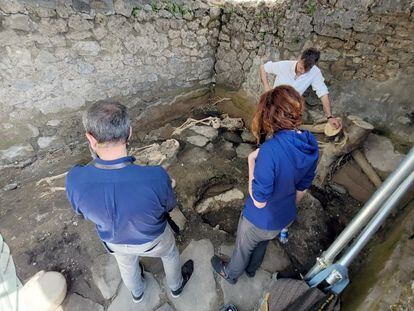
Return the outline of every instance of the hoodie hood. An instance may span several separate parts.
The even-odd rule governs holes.
[[[290,156],[287,158],[291,159],[296,168],[304,168],[308,167],[318,159],[319,154],[319,150],[317,142],[314,136],[308,131],[302,131],[299,133],[293,130],[282,130],[274,134],[274,139],[280,142],[282,149]]]

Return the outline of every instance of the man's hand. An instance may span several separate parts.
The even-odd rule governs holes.
[[[328,119],[328,121],[332,127],[333,126],[336,130],[337,129],[341,126],[341,123],[340,119],[333,117],[332,117]]]
[[[270,85],[269,84],[267,77],[266,70],[265,72],[264,66],[262,63],[259,68],[259,70],[261,81],[263,85],[264,89],[265,92],[270,91],[272,89]]]

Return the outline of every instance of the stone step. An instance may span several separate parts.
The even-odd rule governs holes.
[[[118,294],[109,306],[107,310],[110,311],[148,311],[153,310],[160,305],[161,301],[161,289],[158,283],[155,279],[151,273],[145,272],[145,278],[147,282],[143,300],[139,303],[133,303],[131,293],[123,283]]]
[[[209,311],[218,309],[219,297],[216,288],[216,284],[210,262],[211,257],[214,255],[214,249],[211,241],[205,239],[197,241],[192,240],[183,252],[181,256],[182,264],[191,258],[194,262],[194,271],[192,276],[185,288],[180,297],[176,298],[172,298],[170,291],[167,291],[169,299],[176,309],[182,311]]]

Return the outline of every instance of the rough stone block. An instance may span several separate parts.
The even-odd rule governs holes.
[[[9,148],[5,150],[0,150],[0,159],[9,162],[20,160],[27,158],[33,155],[34,151],[33,147],[29,144],[25,144],[23,145],[16,145]]]
[[[176,310],[185,311],[194,311],[195,307],[199,311],[209,311],[218,309],[218,295],[216,291],[216,285],[212,269],[210,269],[210,260],[214,253],[214,249],[212,243],[206,239],[196,241],[192,240],[181,255],[182,264],[191,258],[194,262],[194,270],[193,274],[182,293],[180,297],[175,299],[171,297],[170,291],[167,291],[171,302],[174,306]]]
[[[339,170],[335,174],[332,180],[333,182],[343,186],[349,193],[353,197],[357,200],[361,202],[366,202],[375,191],[375,187],[368,178],[354,161],[350,161]]]
[[[220,209],[223,204],[228,203],[235,201],[244,199],[244,195],[243,192],[238,189],[234,188],[234,189],[229,190],[216,196],[207,198],[196,206],[196,211],[201,214],[203,214],[216,210]]]
[[[200,135],[193,135],[195,136],[190,136],[186,138],[187,142],[189,142],[189,143],[199,147],[204,147],[209,141],[209,139],[204,136]]]
[[[172,219],[178,226],[180,230],[180,231],[184,230],[186,225],[187,219],[178,207],[175,207],[170,213],[170,215]]]
[[[74,293],[69,296],[64,306],[64,310],[67,311],[87,311],[85,310],[92,311],[104,311],[104,307],[101,305],[89,299],[83,297],[75,293]]]
[[[13,14],[24,11],[23,3],[21,3],[15,0],[0,0],[0,10],[7,14]]]
[[[14,14],[16,15],[11,15],[5,18],[3,24],[6,27],[13,29],[25,31],[30,32],[28,31],[33,31],[35,25],[28,15],[22,14]]]
[[[271,281],[271,273],[261,270],[257,270],[255,278],[248,278],[245,274],[240,277],[235,285],[230,284],[225,280],[219,276],[219,282],[223,292],[224,300],[225,304],[229,303],[233,303],[238,307],[240,311],[247,311],[256,310],[259,302],[265,292]]]
[[[253,151],[254,151],[254,147],[252,145],[244,143],[241,143],[236,149],[237,156],[241,158],[247,158],[249,154]]]
[[[95,12],[100,14],[111,15],[115,13],[114,5],[113,0],[92,0],[90,3],[92,9],[96,11]]]
[[[364,153],[368,161],[373,167],[376,170],[384,177],[390,174],[398,165],[403,159],[404,155],[394,150],[394,147],[390,139],[385,137],[373,134],[370,134],[365,142],[364,141],[363,147]]]
[[[57,148],[61,146],[62,146],[62,142],[60,140],[57,136],[52,136],[48,137],[39,137],[37,141],[38,146],[42,149],[51,148]]]
[[[98,54],[101,49],[100,45],[97,42],[93,41],[79,41],[81,42],[77,42],[73,45],[73,49],[80,55],[85,56],[94,56],[98,55]]]
[[[218,130],[212,127],[208,126],[199,126],[195,125],[190,128],[192,131],[209,139],[210,140],[214,140],[218,135]]]
[[[245,143],[252,143],[250,144],[256,143],[256,139],[253,134],[249,131],[248,130],[244,130],[241,135],[241,137]]]
[[[306,192],[306,194],[298,206],[298,211],[297,218],[289,228],[289,242],[283,245],[283,247],[286,251],[294,263],[299,266],[304,266],[309,262],[309,258],[314,258],[319,255],[325,246],[328,232],[327,223],[327,215],[320,202],[310,194]]]
[[[95,283],[101,292],[103,297],[106,299],[112,298],[115,294],[121,282],[121,278],[116,260],[114,256],[105,253],[99,256],[95,259],[91,268],[92,276]]]
[[[92,22],[83,18],[79,15],[73,15],[69,17],[68,24],[69,27],[74,29],[78,31],[83,31],[91,29],[94,27]]]

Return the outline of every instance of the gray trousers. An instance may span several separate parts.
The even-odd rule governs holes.
[[[137,297],[141,295],[145,289],[145,281],[141,276],[141,269],[139,265],[139,257],[160,257],[163,263],[164,269],[166,276],[167,283],[170,289],[174,291],[181,287],[183,280],[181,272],[181,265],[179,252],[176,245],[173,233],[168,223],[165,230],[158,238],[151,242],[139,245],[132,245],[105,243],[111,251],[112,250],[117,261],[122,279],[126,287]]]
[[[247,270],[254,270],[259,267],[264,256],[264,254],[268,241],[273,239],[279,234],[279,230],[270,231],[261,229],[257,227],[244,218],[242,213],[239,221],[235,247],[230,262],[224,267],[224,271],[229,278],[235,280],[242,275],[248,266],[255,267]],[[261,254],[254,254],[259,253]],[[249,271],[254,272],[256,271]]]

